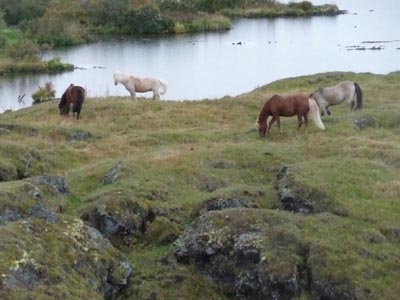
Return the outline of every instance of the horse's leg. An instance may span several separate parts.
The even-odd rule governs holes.
[[[330,115],[329,107],[329,103],[326,102],[324,98],[323,100],[321,100],[319,104],[321,112],[321,116],[326,115],[324,114]]]
[[[160,100],[160,95],[157,90],[153,90],[153,99],[156,100]]]
[[[268,128],[270,131],[271,125],[274,123],[272,122],[276,122],[277,124],[278,129],[279,127],[280,134],[282,134],[282,131],[280,125],[280,120],[279,115],[273,115],[273,116],[269,124],[269,128]]]
[[[308,132],[308,118],[307,114],[309,113],[305,113],[303,117],[304,119],[305,133],[306,135]]]
[[[299,130],[303,123],[302,117],[303,116],[299,114],[297,115],[298,121],[298,130]]]
[[[283,132],[280,126],[280,119],[278,115],[276,121],[276,122],[280,132],[281,135]]]
[[[137,100],[135,91],[130,90],[131,97],[133,100]]]
[[[350,111],[353,111],[355,108],[355,102],[352,100],[351,99],[350,106]]]
[[[267,136],[269,136],[269,133],[271,129],[272,124],[276,121],[276,118],[273,114],[272,117],[268,124],[267,132]]]

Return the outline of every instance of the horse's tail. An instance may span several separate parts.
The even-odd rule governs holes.
[[[162,95],[166,93],[167,91],[167,83],[165,81],[161,80],[159,80],[162,90],[161,89],[160,94],[162,94]]]
[[[358,83],[354,82],[356,96],[357,100],[356,101],[356,105],[355,109],[361,109],[363,104],[362,99],[362,92],[360,87]]]
[[[315,99],[311,98],[308,99],[309,106],[309,110],[308,115],[311,120],[313,120],[313,121],[318,128],[322,130],[325,130],[325,127],[321,120],[319,107]]]

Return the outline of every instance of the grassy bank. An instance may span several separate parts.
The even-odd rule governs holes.
[[[74,69],[74,65],[67,63],[61,62],[59,58],[54,58],[50,60],[46,61],[40,58],[43,50],[44,52],[46,47],[41,47],[33,41],[26,39],[21,31],[14,29],[5,29],[0,33],[5,39],[5,43],[3,48],[0,53],[0,76],[11,74],[32,73],[53,73],[58,72],[71,71]]]
[[[369,299],[395,299],[399,294],[400,266],[399,261],[400,169],[400,73],[385,75],[345,73],[329,73],[281,80],[234,98],[185,102],[133,101],[127,98],[86,99],[80,120],[60,118],[56,102],[52,102],[0,115],[0,169],[4,175],[9,170],[8,182],[0,182],[1,191],[10,191],[15,184],[18,174],[51,174],[65,176],[71,193],[63,199],[55,199],[52,205],[62,207],[62,214],[79,217],[89,208],[100,203],[105,204],[115,215],[132,213],[129,207],[139,207],[146,211],[157,211],[157,217],[149,223],[146,231],[129,246],[122,246],[121,250],[135,267],[133,282],[123,299],[228,299],[221,290],[192,266],[177,263],[171,253],[173,243],[162,239],[172,231],[181,232],[195,219],[201,206],[211,199],[228,198],[248,199],[261,214],[242,212],[236,224],[244,224],[268,216],[285,219],[280,230],[284,230],[310,244],[322,260],[313,262],[321,267],[321,272],[335,282],[353,284],[363,292],[368,289]],[[332,116],[322,118],[327,130],[320,131],[311,123],[307,135],[297,131],[297,118],[282,118],[283,135],[279,134],[277,128],[273,128],[268,139],[260,139],[254,125],[260,109],[268,97],[274,94],[310,93],[319,87],[332,85],[347,79],[359,82],[364,94],[364,109],[351,113],[345,104],[331,108]],[[329,200],[329,209],[307,216],[280,211],[276,189],[276,173],[284,166],[288,166],[296,182],[309,189],[323,192]],[[120,161],[124,163],[115,182],[107,185],[102,184],[105,174]],[[69,141],[67,137],[78,132],[89,132],[91,137],[82,141]],[[290,254],[287,250],[276,253],[272,251],[265,257],[291,260]],[[353,120],[360,118],[372,120],[367,127],[361,130],[354,126]],[[46,298],[38,291],[35,299]],[[300,299],[314,299],[306,294]],[[0,202],[7,196],[0,193]]]
[[[271,5],[259,6],[248,8],[224,9],[220,11],[220,13],[229,17],[262,18],[296,17],[328,16],[335,16],[342,13],[337,6],[328,4],[324,5],[312,5],[311,2],[304,1],[297,3],[293,2],[288,4],[275,3]]]
[[[41,60],[28,60],[18,61],[13,59],[7,58],[0,58],[0,76],[16,74],[31,73],[52,73],[70,71],[74,70],[74,65],[67,63],[61,62],[59,58],[55,58],[51,60],[47,61]]]

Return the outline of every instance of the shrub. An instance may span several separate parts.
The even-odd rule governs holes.
[[[95,26],[112,26],[116,25],[118,20],[128,8],[128,0],[96,0],[92,1],[88,1],[86,5],[87,5],[87,13],[91,22]]]
[[[87,31],[84,25],[85,21],[84,11],[78,6],[72,3],[64,3],[48,8],[42,17],[25,23],[24,25],[28,34],[35,39],[41,44],[45,43],[56,46],[64,46],[80,44],[88,40],[89,36]]]
[[[39,88],[33,95],[32,93],[33,104],[37,104],[53,100],[55,97],[55,91],[52,83],[50,82],[46,82],[44,86],[44,87],[39,86]]]
[[[160,2],[159,6],[161,11],[170,11],[189,12],[193,12],[195,9],[192,3],[187,3],[179,1],[180,2],[173,0],[166,0],[161,2]]]
[[[63,63],[61,62],[59,57],[56,57],[46,62],[48,70],[48,71],[53,72],[57,72],[66,71],[70,70],[71,72],[74,68],[74,65],[66,63]]]
[[[6,46],[7,42],[7,41],[6,37],[2,34],[0,32],[0,49],[2,49]]]
[[[158,10],[152,7],[144,7],[139,9],[132,9],[127,12],[123,18],[123,21],[121,25],[122,31],[128,34],[136,34],[157,33],[174,32],[174,22],[171,20],[166,18],[162,18]]]
[[[4,51],[5,56],[18,61],[25,60],[34,61],[38,61],[39,59],[39,55],[41,54],[41,50],[38,44],[31,40],[24,38],[12,45],[8,44],[7,44]]]
[[[312,9],[313,7],[312,3],[308,1],[301,1],[303,2],[296,3],[292,2],[288,4],[289,8],[299,8],[304,11],[308,11]]]
[[[31,20],[38,17],[42,16],[46,10],[46,6],[48,6],[49,2],[48,0],[12,0],[14,1],[6,0],[0,0],[0,6],[4,13],[4,19],[8,25],[16,25],[20,23],[25,20]]]

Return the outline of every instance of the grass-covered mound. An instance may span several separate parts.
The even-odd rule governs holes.
[[[58,254],[68,241],[69,227],[61,224],[74,224],[73,218],[80,218],[106,236],[134,267],[128,286],[112,295],[121,299],[233,299],[251,299],[257,289],[254,277],[272,288],[262,293],[280,299],[395,299],[399,295],[400,265],[399,261],[400,241],[400,114],[400,74],[379,75],[346,73],[329,73],[281,80],[242,95],[215,100],[171,102],[144,100],[134,101],[124,98],[86,99],[79,121],[60,117],[56,101],[0,115],[0,222],[0,260],[1,264],[0,289],[9,288],[2,299],[14,299],[19,291],[23,300],[27,288],[35,292],[35,299],[47,299],[45,287],[54,283],[51,271],[56,274],[57,282],[68,279],[68,287],[89,295],[98,295],[105,287],[95,288],[93,273],[80,283],[79,277],[91,268],[75,269],[71,249],[56,264]],[[297,118],[281,118],[283,135],[274,127],[268,140],[259,138],[254,124],[263,103],[274,94],[310,93],[319,87],[333,85],[343,80],[357,81],[363,90],[364,108],[352,113],[345,104],[331,108],[332,116],[322,118],[327,130],[321,132],[310,122],[308,135],[297,131]],[[278,192],[282,183],[276,179],[278,174],[284,175],[286,185],[313,208],[308,214],[287,212]],[[38,175],[58,176],[65,179],[65,193],[56,192],[35,183]],[[37,281],[24,287],[10,284],[23,266]],[[43,248],[49,253],[53,263],[46,265]],[[28,237],[25,228],[30,226],[35,237]],[[43,199],[38,210],[37,188]],[[22,240],[18,245],[12,241],[19,234]],[[52,242],[66,231],[65,239]],[[32,261],[38,261],[40,269],[35,269]]]

